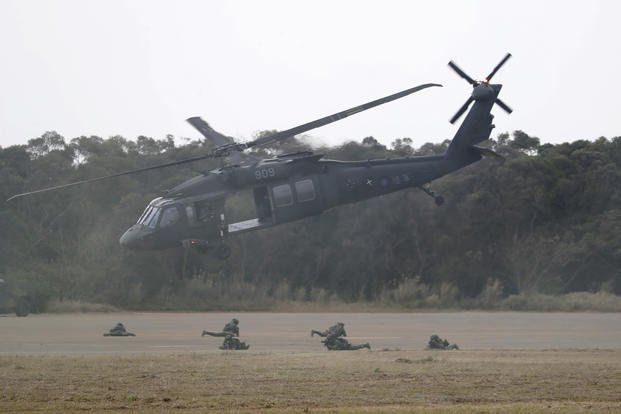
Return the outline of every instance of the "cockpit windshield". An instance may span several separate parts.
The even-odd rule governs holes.
[[[162,227],[167,227],[176,223],[181,218],[180,210],[176,204],[166,203],[160,202],[161,197],[153,200],[147,207],[140,217],[138,218],[137,223],[151,228]]]
[[[140,224],[141,222],[142,224],[143,220],[148,214],[152,208],[150,205],[149,205],[141,215],[138,219],[136,223]]]
[[[149,227],[155,228],[160,214],[161,208],[157,207],[149,206],[138,220],[137,224],[142,224]]]

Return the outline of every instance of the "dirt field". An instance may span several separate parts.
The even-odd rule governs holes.
[[[37,315],[25,318],[0,317],[0,412],[76,412],[84,410],[114,412],[258,412],[427,412],[431,413],[494,412],[621,412],[621,314],[505,313],[460,313],[382,314],[304,314],[242,313],[177,314],[159,313]],[[322,348],[319,338],[309,336],[310,328],[322,329],[339,320],[344,321],[351,342],[371,342],[372,351],[330,352]],[[233,316],[240,318],[241,337],[252,345],[250,351],[218,351],[219,338],[199,337],[202,329],[218,329]],[[460,351],[430,351],[422,349],[433,332],[461,345]],[[102,337],[102,333],[120,321],[138,336],[125,338]]]
[[[110,353],[118,355],[140,352],[174,351],[185,352],[216,351],[221,339],[200,336],[202,330],[219,330],[233,317],[239,318],[241,338],[249,343],[252,351],[297,352],[323,351],[323,347],[317,337],[310,338],[310,329],[323,330],[338,321],[344,322],[350,342],[370,342],[373,350],[383,349],[422,350],[433,333],[458,344],[463,350],[512,349],[540,350],[545,349],[621,349],[621,313],[576,313],[460,312],[455,313],[355,313],[347,314],[321,313],[123,313],[101,314],[32,315],[26,318],[0,317],[0,355],[27,354],[73,354]],[[102,337],[102,335],[118,322],[123,322],[127,329],[138,336],[129,338]]]

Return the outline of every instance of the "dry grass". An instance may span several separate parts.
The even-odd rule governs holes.
[[[79,313],[102,312],[106,313],[111,312],[118,312],[120,309],[108,304],[98,303],[94,303],[76,300],[66,300],[62,301],[58,300],[52,300],[46,304],[46,312],[51,313]]]
[[[0,412],[75,412],[85,410],[115,412],[165,412],[176,411],[197,412],[230,410],[237,412],[372,412],[395,413],[416,411],[425,413],[502,412],[524,413],[537,412],[621,412],[621,350],[595,351],[379,351],[292,353],[216,352],[173,354],[144,354],[129,356],[0,356]]]

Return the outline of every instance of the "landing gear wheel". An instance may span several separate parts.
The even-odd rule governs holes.
[[[433,190],[432,191],[429,185],[425,186],[419,186],[420,189],[428,195],[433,198],[436,205],[439,206],[443,205],[445,200],[442,196],[438,196]]]
[[[231,248],[227,245],[223,243],[217,245],[214,249],[214,255],[218,258],[222,260],[225,260],[230,257],[231,253]]]

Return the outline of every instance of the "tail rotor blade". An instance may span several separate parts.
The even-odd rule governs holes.
[[[459,119],[468,108],[471,103],[473,102],[473,98],[469,97],[468,99],[450,120],[449,123],[453,124]]]
[[[511,53],[507,53],[500,63],[496,65],[496,66],[492,71],[486,78],[486,81],[490,81],[491,79],[500,68],[505,64],[508,59],[512,56]]]
[[[496,98],[495,103],[508,113],[512,113],[513,110],[501,100],[498,98]]]
[[[470,77],[460,68],[452,61],[451,60],[448,64],[459,76],[463,78],[469,83],[475,87],[478,83]]]

